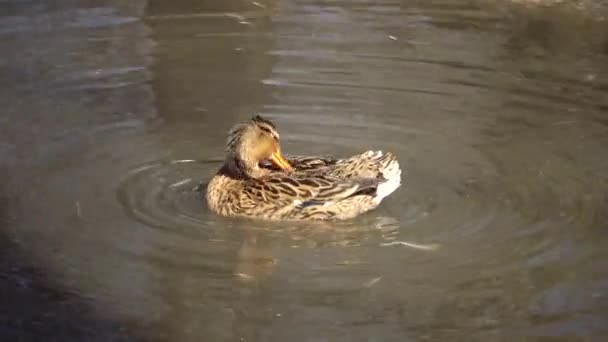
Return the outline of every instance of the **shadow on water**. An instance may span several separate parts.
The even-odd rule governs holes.
[[[0,303],[0,341],[35,341],[43,338],[47,341],[144,341],[128,330],[126,322],[119,322],[110,317],[103,317],[96,313],[94,307],[90,301],[79,296],[56,281],[37,265],[32,265],[29,260],[28,252],[1,232],[0,235]],[[12,222],[7,215],[7,201],[0,189],[0,221],[0,232]]]

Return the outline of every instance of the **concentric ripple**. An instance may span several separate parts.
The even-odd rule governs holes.
[[[140,339],[189,341],[290,340],[381,340],[494,341],[504,339],[607,340],[607,291],[608,151],[606,21],[552,1],[496,1],[478,0],[378,1],[130,1],[128,7],[109,0],[94,8],[82,0],[64,6],[24,1],[9,5],[8,16],[0,16],[0,47],[9,52],[0,62],[9,76],[0,91],[5,110],[0,119],[1,227],[25,260],[48,274],[52,288],[57,284],[86,299],[87,310],[122,323]],[[374,211],[346,222],[312,223],[273,222],[219,217],[208,210],[201,192],[218,167],[226,130],[258,112],[276,122],[284,153],[344,157],[373,149],[394,152],[403,170],[403,184]],[[7,329],[23,327],[30,320],[39,340],[57,324],[41,330],[37,312],[57,314],[31,306],[36,315],[15,315]],[[81,310],[60,320],[80,327]],[[18,313],[26,300],[7,306],[5,313]],[[20,281],[18,290],[39,288]],[[61,297],[55,309],[69,307]]]
[[[173,160],[165,162],[157,162],[145,164],[131,170],[118,185],[117,197],[129,217],[149,228],[162,231],[166,234],[177,234],[200,238],[200,234],[211,235],[219,227],[224,230],[231,227],[244,228],[250,231],[257,230],[275,234],[288,245],[292,247],[310,247],[323,245],[328,246],[356,246],[369,243],[385,243],[399,239],[400,220],[387,215],[369,215],[356,222],[308,223],[277,223],[252,220],[227,219],[216,216],[207,209],[204,198],[206,184],[220,165],[221,160]],[[413,221],[418,215],[416,209],[411,209],[408,214]]]
[[[122,180],[117,193],[118,199],[131,218],[142,223],[147,226],[165,230],[169,229],[173,230],[178,229],[184,232],[206,225],[208,217],[203,200],[204,196],[201,192],[205,184],[200,183],[205,174],[211,174],[219,165],[221,161],[172,160],[172,161],[146,164],[134,169]]]

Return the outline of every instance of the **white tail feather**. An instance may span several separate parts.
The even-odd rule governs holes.
[[[391,159],[387,164],[381,171],[383,176],[387,181],[378,185],[374,201],[378,204],[387,196],[396,190],[401,184],[401,170],[398,161],[395,159]],[[383,153],[379,151],[380,155]]]

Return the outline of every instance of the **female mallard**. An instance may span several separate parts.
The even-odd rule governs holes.
[[[398,162],[392,154],[371,151],[345,159],[337,159],[313,157],[282,157],[278,133],[273,123],[257,115],[249,121],[235,126],[230,132],[226,147],[226,158],[223,165],[208,185],[206,198],[209,208],[220,215],[254,217],[276,220],[314,220],[347,219],[376,208],[382,200],[400,186],[401,172]]]

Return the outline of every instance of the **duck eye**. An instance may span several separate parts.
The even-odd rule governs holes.
[[[260,131],[260,135],[264,135],[265,134],[269,135],[272,139],[278,142],[279,140],[278,134],[267,127],[263,126],[258,126],[261,132]]]
[[[260,130],[268,134],[272,135],[272,133],[270,129],[264,126],[258,126]]]

